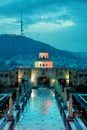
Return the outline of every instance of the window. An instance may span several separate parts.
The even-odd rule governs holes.
[[[83,74],[79,74],[79,77],[83,77]]]
[[[11,78],[14,78],[14,76],[11,76]]]
[[[3,77],[3,74],[0,74],[0,77]]]
[[[8,77],[8,74],[4,74],[4,77]]]
[[[87,74],[85,74],[84,77],[87,77]]]

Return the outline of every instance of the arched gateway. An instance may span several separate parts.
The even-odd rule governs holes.
[[[51,88],[56,86],[56,82],[58,82],[63,86],[69,85],[69,69],[65,68],[53,68],[53,61],[49,59],[49,57],[48,52],[43,51],[45,52],[40,52],[39,54],[39,58],[35,61],[35,65],[34,68],[26,69],[20,68],[18,74],[18,81],[21,85],[21,81],[22,79],[26,79],[27,77],[27,79],[31,85],[33,87],[37,88],[39,84],[45,84],[49,86]]]
[[[56,80],[63,84],[65,83],[65,84],[69,82],[69,70],[65,69],[67,70],[63,70],[59,68],[60,69],[54,68],[53,67],[53,61],[49,59],[49,55],[47,51],[41,51],[43,52],[39,52],[39,57],[35,62],[35,69],[34,67],[31,71],[31,83],[33,87],[36,87],[40,84],[46,84],[50,87],[55,87],[56,81]],[[59,79],[65,79],[63,83],[62,80]]]
[[[51,87],[54,87],[55,85],[55,75],[56,77],[55,72],[53,68],[53,61],[49,59],[49,55],[47,51],[42,51],[40,52],[39,53],[39,57],[35,62],[35,67],[36,68],[32,69],[31,76],[31,81],[34,87],[39,85],[40,84],[45,84]]]
[[[43,83],[43,84],[47,84],[51,87],[54,87],[55,86],[56,76],[55,69],[51,68],[53,69],[49,68],[34,68],[36,69],[32,69],[31,74],[31,83],[33,87],[37,87],[39,83],[40,84]]]

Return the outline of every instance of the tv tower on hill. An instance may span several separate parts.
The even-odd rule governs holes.
[[[23,13],[21,11],[21,35],[22,37],[24,35],[23,31],[24,33],[23,24]]]

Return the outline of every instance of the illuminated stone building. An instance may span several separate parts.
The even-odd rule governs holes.
[[[81,70],[70,69],[69,72],[69,73],[70,86],[76,86],[83,85],[87,86],[87,69]]]
[[[27,80],[27,78],[30,79],[31,73],[31,69],[27,68],[17,68],[19,69],[14,69],[6,71],[1,71],[0,74],[0,85],[3,86],[9,86],[13,87],[16,86],[16,87],[21,85],[22,84],[22,80],[26,78]]]
[[[43,52],[39,52],[39,58],[36,62],[35,60],[35,68],[53,68],[53,63],[49,58],[49,53],[45,51],[41,51]]]
[[[19,68],[6,71],[1,71],[0,74],[0,86],[20,86],[22,85],[24,80],[28,80],[29,83],[30,81],[31,86],[36,87],[37,87],[39,83],[44,83],[48,85],[50,87],[55,87],[56,81],[57,81],[65,87],[66,86],[74,86],[83,85],[87,85],[87,70],[78,70],[66,68],[53,68],[53,61],[49,59],[49,53],[46,51],[41,51],[43,52],[39,52],[39,56],[38,60],[36,60],[34,65],[36,66],[33,68]]]

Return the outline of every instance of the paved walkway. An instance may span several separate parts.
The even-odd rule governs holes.
[[[32,91],[30,101],[29,99],[28,103],[25,108],[23,113],[22,113],[20,118],[14,130],[65,130],[65,128],[61,117],[60,114],[55,98],[54,93],[50,90],[46,88],[39,88],[38,90],[34,90]]]

